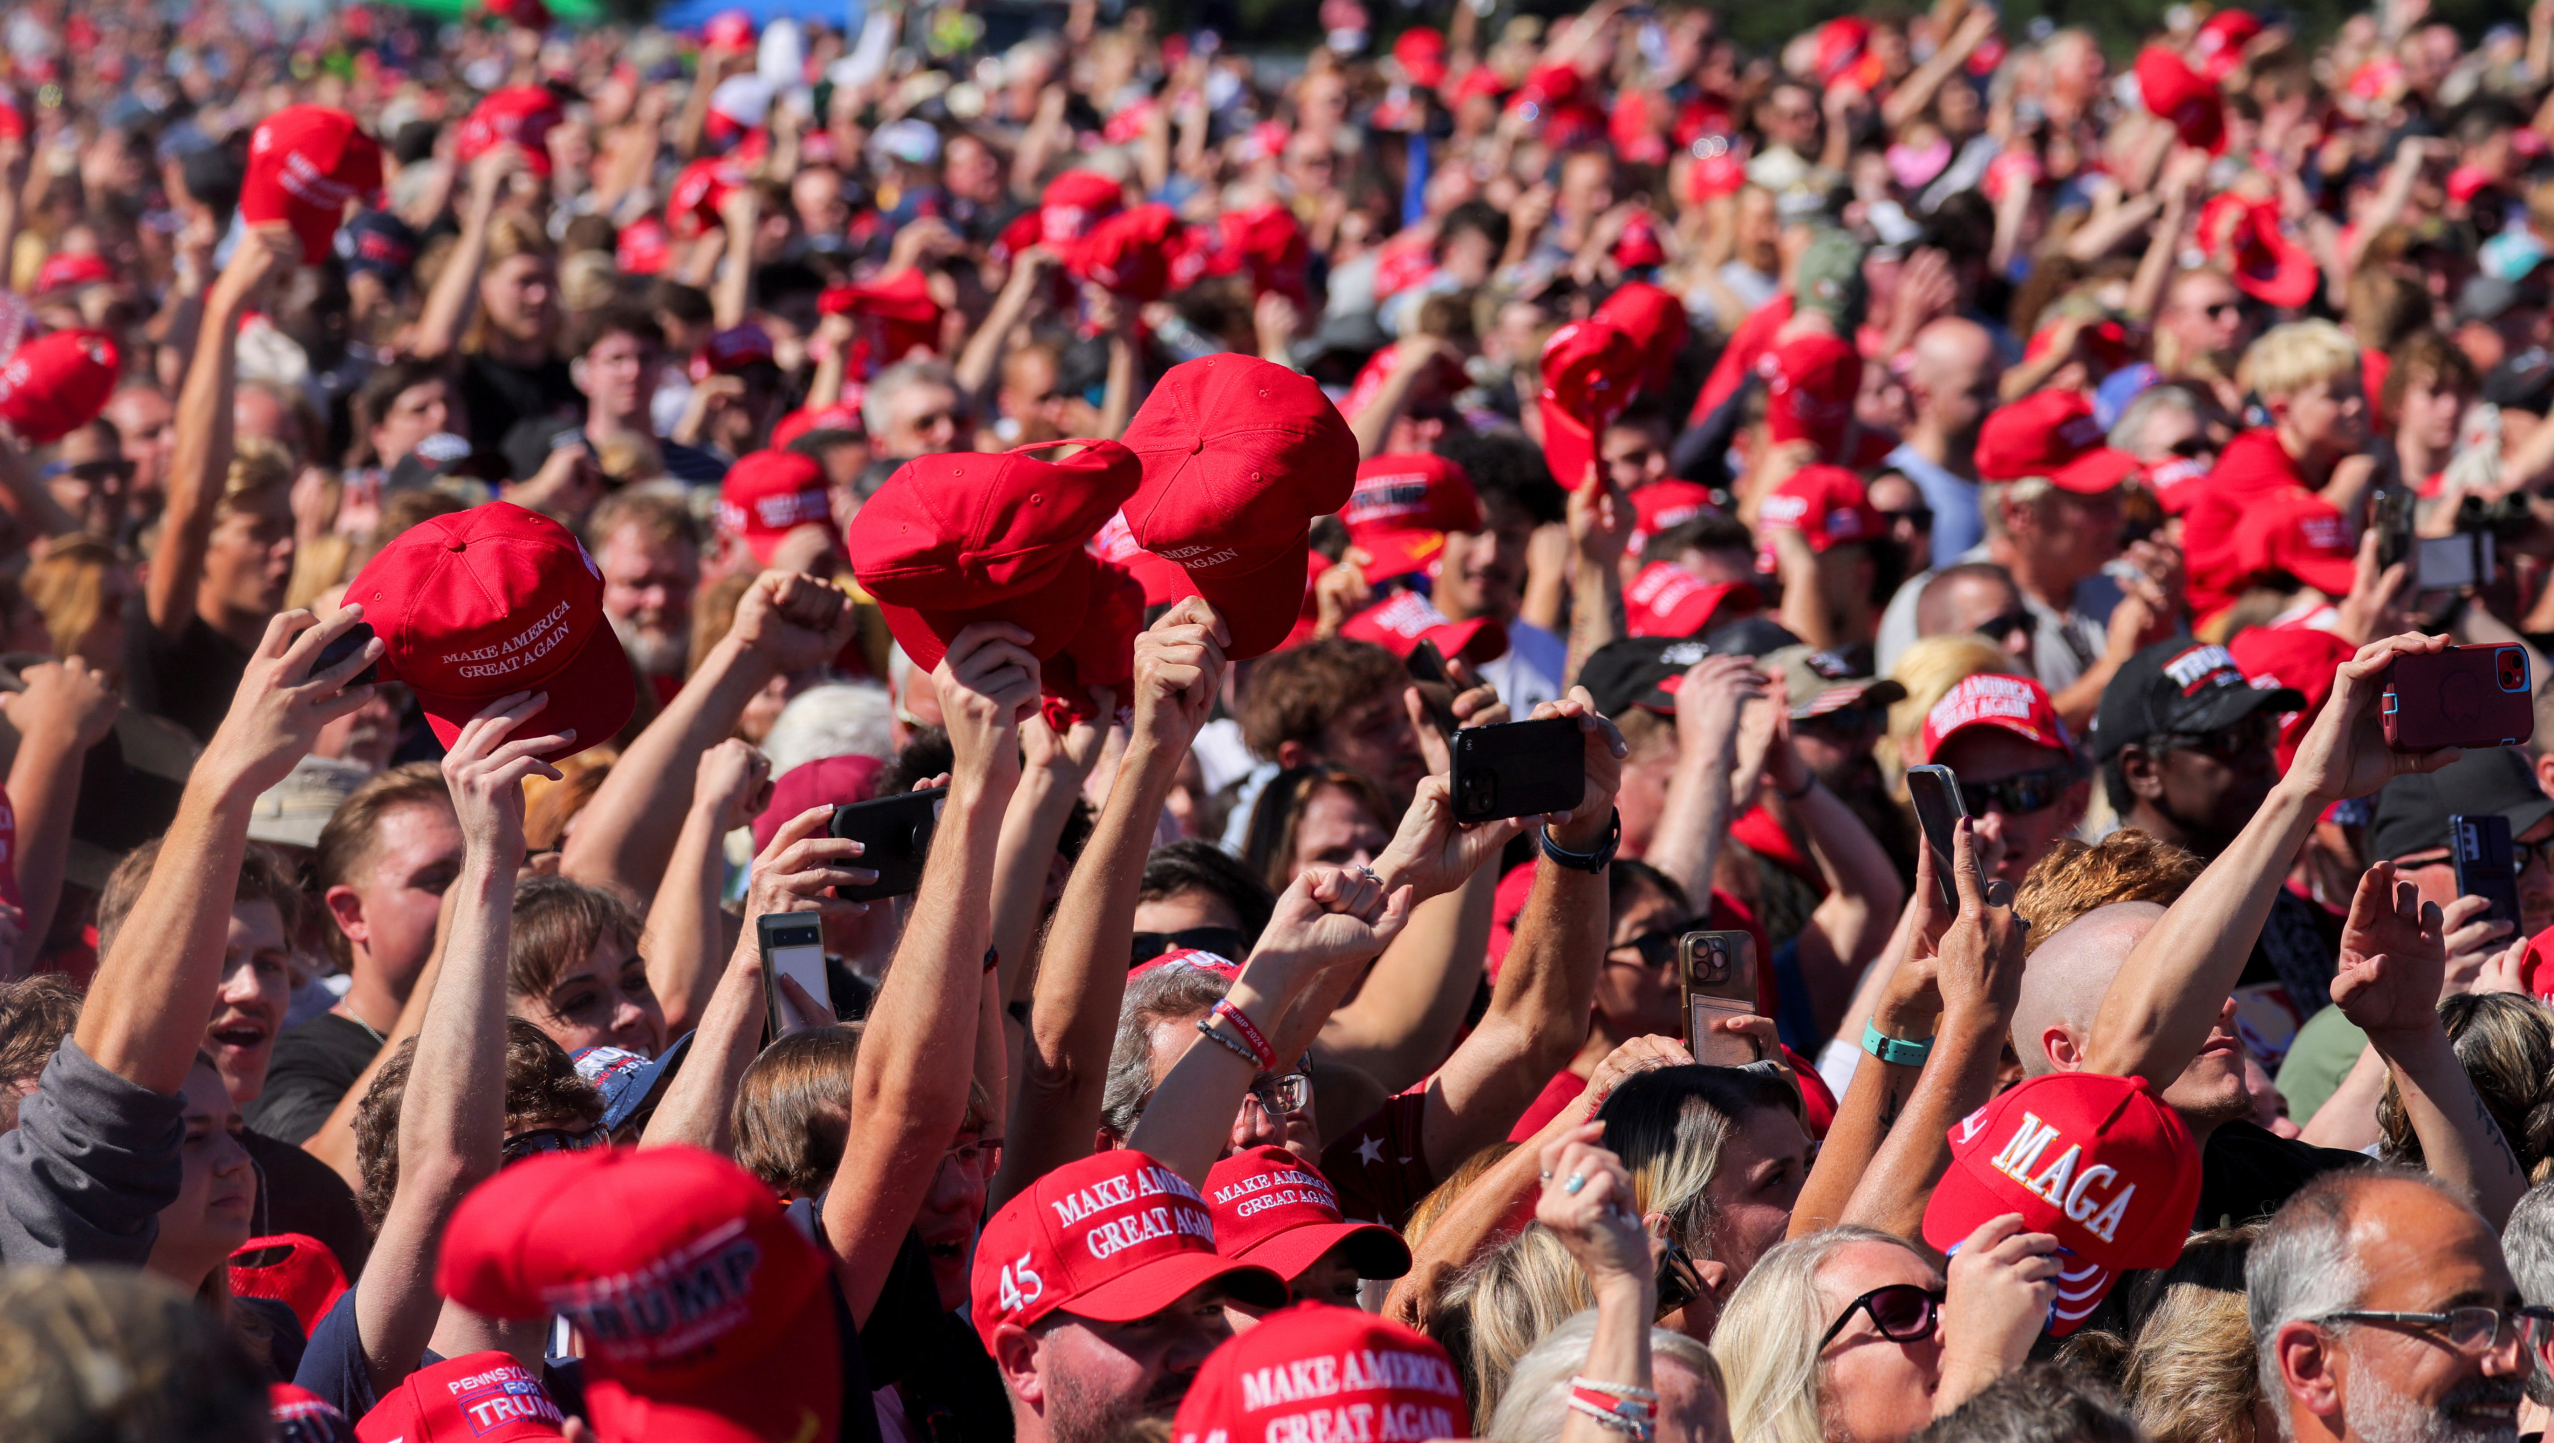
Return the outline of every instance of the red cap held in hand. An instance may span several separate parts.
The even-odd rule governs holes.
[[[501,144],[511,142],[521,148],[528,170],[544,179],[552,175],[552,162],[547,147],[548,135],[566,116],[555,94],[543,85],[508,86],[491,93],[472,110],[460,129],[456,144],[456,158],[466,165]]]
[[[2203,250],[2228,268],[2229,277],[2239,290],[2276,308],[2296,308],[2308,303],[2322,283],[2320,268],[2304,245],[2288,234],[2282,223],[2278,199],[2267,197],[2249,199],[2231,191],[2212,197],[2202,208],[2197,229]]]
[[[1921,1228],[1927,1244],[1947,1253],[1993,1217],[2019,1212],[2027,1230],[2054,1235],[2065,1249],[2049,1331],[2055,1337],[2071,1332],[2097,1306],[2124,1268],[2166,1268],[2178,1258],[2198,1204],[2201,1170],[2199,1152],[2179,1115],[2156,1098],[2146,1080],[2085,1073],[2055,1073],[2030,1079],[1995,1098],[1949,1130],[1952,1161],[1927,1205]]]
[[[1131,537],[1140,547],[1181,568],[1189,585],[1212,605],[1228,627],[1232,660],[1257,656],[1279,645],[1295,622],[1303,599],[1303,560],[1311,518],[1339,510],[1351,496],[1358,464],[1358,446],[1346,423],[1311,378],[1258,358],[1225,353],[1182,363],[1169,370],[1138,410],[1123,438],[1142,463],[1143,482],[1123,508]]]
[[[1149,204],[1110,216],[1092,226],[1086,235],[1064,248],[1067,271],[1131,301],[1148,302],[1162,298],[1170,281],[1169,253],[1180,245],[1181,223],[1167,205]]]
[[[1838,466],[1814,465],[1800,468],[1762,502],[1759,512],[1760,530],[1790,529],[1801,532],[1813,551],[1823,552],[1836,545],[1872,541],[1886,533],[1886,521],[1869,501],[1865,485],[1857,474]]]
[[[771,1443],[831,1436],[839,1421],[841,1387],[832,1260],[791,1226],[771,1190],[725,1157],[688,1146],[547,1154],[507,1167],[462,1200],[444,1237],[435,1283],[441,1294],[476,1312],[503,1319],[562,1315],[576,1327],[585,1347],[588,1415],[601,1437],[618,1440],[656,1438],[695,1443]]]
[[[1690,321],[1683,303],[1661,287],[1635,280],[1619,287],[1594,311],[1594,318],[1610,324],[1625,334],[1641,352],[1643,389],[1661,392],[1671,380],[1674,363],[1685,342]]]
[[[717,506],[719,526],[743,539],[757,561],[768,566],[780,541],[799,526],[820,525],[839,543],[829,492],[821,467],[814,458],[790,451],[762,450],[740,457],[724,477]]]
[[[371,196],[382,184],[381,149],[348,112],[312,105],[295,105],[273,113],[255,128],[239,201],[239,216],[249,224],[288,222],[298,240],[303,264],[314,264],[329,256],[348,201]]]
[[[46,445],[97,418],[110,396],[120,372],[120,357],[114,342],[104,331],[57,331],[22,345],[0,366],[0,418],[25,445]]]
[[[1339,632],[1343,637],[1375,643],[1406,659],[1422,640],[1432,642],[1445,660],[1460,658],[1476,666],[1495,660],[1509,649],[1504,623],[1495,615],[1485,615],[1461,622],[1450,621],[1426,596],[1410,591],[1396,592],[1347,620]]]
[[[2074,744],[2045,687],[2032,677],[1983,672],[1960,680],[1928,713],[1920,735],[1920,753],[1928,762],[1954,734],[1972,727],[1987,726],[2001,729],[2039,746],[2071,752]]]
[[[921,456],[898,469],[854,517],[845,539],[856,577],[880,604],[895,638],[919,668],[936,668],[950,641],[969,623],[981,620],[1009,621],[1033,632],[1032,652],[1043,659],[1062,649],[1081,629],[1090,604],[1095,566],[1084,544],[1136,490],[1142,475],[1135,455],[1115,441],[1075,442],[1084,448],[1061,463],[1037,459],[1026,448],[998,455],[967,452]]]
[[[116,282],[115,270],[104,257],[94,252],[59,251],[47,256],[38,268],[30,293],[40,297],[56,291],[96,285],[110,285]]]
[[[1759,364],[1768,386],[1767,420],[1769,439],[1778,444],[1806,440],[1817,444],[1821,460],[1839,460],[1858,394],[1863,362],[1849,343],[1827,335],[1807,335],[1795,339],[1770,352]]]
[[[1397,1278],[1409,1272],[1412,1254],[1397,1233],[1379,1224],[1346,1222],[1334,1189],[1319,1171],[1282,1146],[1268,1145],[1244,1150],[1213,1165],[1204,1190],[1213,1214],[1219,1249],[1226,1257],[1265,1266],[1291,1282],[1339,1246],[1360,1278]]]
[[[1468,1437],[1472,1430],[1461,1382],[1445,1352],[1435,1341],[1402,1325],[1349,1308],[1309,1302],[1270,1316],[1218,1347],[1199,1368],[1172,1424],[1174,1443],[1308,1443],[1312,1440],[1424,1440]]]
[[[1565,489],[1575,490],[1584,483],[1598,455],[1600,435],[1633,399],[1645,363],[1642,347],[1630,336],[1606,320],[1571,322],[1556,329],[1546,341],[1541,360],[1541,390],[1538,403],[1543,430],[1542,446],[1554,479]]]
[[[1120,211],[1124,205],[1124,184],[1094,171],[1072,170],[1057,176],[1044,189],[1038,211],[1038,239],[1045,244],[1059,249],[1086,236],[1097,222]]]
[[[1483,529],[1482,509],[1471,479],[1460,465],[1434,454],[1377,455],[1359,466],[1352,496],[1340,514],[1347,526],[1351,544],[1369,554],[1363,573],[1370,583],[1428,570],[1443,549],[1447,532],[1475,532]]]
[[[2090,495],[2111,491],[2137,472],[2141,464],[2132,454],[2110,448],[2089,400],[2078,391],[2041,391],[1990,413],[1980,430],[1974,457],[1981,477],[1989,481],[2013,481],[2038,476],[2071,493]]]
[[[450,747],[463,726],[490,702],[516,692],[547,692],[545,707],[513,728],[511,737],[537,737],[573,727],[575,736],[550,758],[556,760],[607,741],[627,722],[635,702],[632,668],[603,610],[601,574],[572,533],[552,519],[507,502],[495,502],[427,520],[400,534],[350,582],[345,600],[365,607],[365,618],[385,644],[379,675],[411,685],[438,740]]]
[[[509,1443],[562,1437],[563,1415],[538,1378],[502,1350],[488,1350],[464,1355],[414,1371],[355,1425],[358,1443]]]
[[[1092,719],[1099,710],[1091,689],[1106,688],[1121,705],[1130,699],[1134,642],[1143,628],[1145,590],[1127,568],[1095,558],[1089,603],[1081,626],[1058,653],[1046,659],[1040,674],[1047,720],[1059,733],[1076,722]]]
[[[2170,47],[2148,45],[2137,58],[2134,72],[2146,110],[2170,123],[2181,143],[2217,153],[2226,143],[2223,100],[2214,81],[2194,72]]]
[[[1283,1283],[1272,1271],[1217,1255],[1212,1217],[1195,1188],[1144,1153],[1122,1149],[1095,1154],[1046,1173],[989,1218],[976,1244],[971,1283],[971,1318],[990,1351],[999,1325],[1029,1326],[1058,1310],[1100,1322],[1126,1322],[1150,1316],[1210,1282],[1254,1306],[1281,1307],[1288,1296]]]

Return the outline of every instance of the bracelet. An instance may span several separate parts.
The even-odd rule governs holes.
[[[1260,1070],[1257,1059],[1242,1043],[1215,1029],[1213,1014],[1205,1018],[1198,1019],[1194,1025],[1201,1034],[1224,1046],[1256,1071]]]
[[[1255,1056],[1257,1065],[1260,1070],[1272,1073],[1278,1071],[1278,1060],[1273,1048],[1250,1019],[1227,999],[1218,999],[1210,1013],[1210,1019],[1217,1017],[1228,1019]]]
[[[1542,855],[1560,866],[1593,874],[1602,873],[1614,858],[1621,836],[1619,810],[1610,813],[1608,834],[1604,842],[1594,851],[1583,853],[1573,852],[1558,846],[1553,840],[1548,826],[1541,828],[1538,833]]]
[[[1634,1385],[1599,1382],[1580,1374],[1570,1381],[1574,1390],[1584,1390],[1617,1398],[1646,1401],[1654,1404],[1660,1398],[1656,1391]]]
[[[1609,1408],[1574,1393],[1567,1401],[1567,1407],[1590,1417],[1603,1427],[1635,1439],[1639,1443],[1652,1443],[1655,1437],[1655,1419],[1647,1413],[1634,1414],[1623,1410],[1633,1406],[1627,1404],[1620,1408]]]
[[[1933,1038],[1914,1040],[1893,1038],[1879,1032],[1874,1023],[1866,1021],[1862,1049],[1885,1064],[1921,1066],[1928,1057],[1933,1045]]]

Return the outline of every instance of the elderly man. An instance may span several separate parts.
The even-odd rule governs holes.
[[[899,462],[923,455],[968,449],[975,424],[953,372],[945,363],[912,359],[889,367],[870,383],[863,401],[863,419],[881,460]]]

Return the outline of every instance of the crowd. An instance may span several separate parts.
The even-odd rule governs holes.
[[[2175,5],[2133,51],[1968,0],[1825,19],[1761,54],[1711,10],[1600,0],[1561,16],[1324,0],[1309,52],[1260,51],[1136,6],[866,8],[845,28],[721,11],[699,27],[561,22],[533,0],[463,14],[28,0],[0,25],[0,1437],[58,1443],[579,1439],[589,1443],[2515,1443],[2554,1414],[2554,4],[2478,37],[2399,0],[2320,32],[2240,9]]]

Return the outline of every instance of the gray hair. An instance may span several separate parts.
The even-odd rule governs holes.
[[[934,359],[916,359],[899,362],[886,368],[870,383],[862,402],[862,415],[868,434],[874,437],[882,435],[892,418],[892,402],[901,391],[923,384],[936,384],[947,388],[964,400],[965,395],[950,364]]]
[[[890,730],[891,706],[886,690],[873,681],[825,683],[801,693],[786,704],[765,736],[762,749],[771,761],[771,775],[776,779],[807,763],[836,756],[857,755],[891,761],[896,751]]]
[[[2554,1301],[2554,1181],[2533,1187],[2514,1208],[2501,1238],[2504,1254],[2524,1302],[2535,1306]],[[2545,1366],[2532,1358],[2527,1383],[2528,1397],[2541,1404],[2554,1402],[2554,1381],[2548,1378]]]
[[[2263,1396],[2279,1419],[2282,1439],[2294,1439],[2285,1403],[2287,1392],[2273,1343],[2279,1331],[2290,1323],[2314,1321],[2354,1306],[2366,1284],[2365,1272],[2350,1250],[2350,1213],[2356,1192],[2374,1182],[2399,1180],[2429,1187],[2447,1197],[2454,1196],[2427,1175],[2392,1166],[2368,1165],[2327,1173],[2312,1180],[2283,1205],[2251,1245],[2244,1264],[2248,1319]]]
[[[1585,1367],[1593,1344],[1598,1316],[1593,1308],[1578,1312],[1554,1328],[1513,1364],[1502,1398],[1481,1437],[1504,1443],[1547,1443],[1560,1435],[1567,1413],[1571,1379]],[[1653,1327],[1650,1336],[1654,1370],[1660,1362],[1675,1362],[1705,1381],[1726,1406],[1727,1390],[1721,1368],[1709,1349],[1689,1335],[1664,1327]]]
[[[2004,507],[2009,504],[2016,507],[2035,509],[2056,490],[2054,483],[2044,476],[2031,476],[2012,481],[1983,483],[1980,488],[1979,503],[1981,517],[1988,534],[2001,537],[2010,535],[2004,520]]]
[[[1177,963],[1158,967],[1128,981],[1104,1087],[1102,1124],[1121,1139],[1131,1134],[1154,1088],[1151,1033],[1160,1022],[1202,1015],[1226,995],[1230,983],[1213,971]]]
[[[1729,1379],[1730,1414],[1737,1443],[1823,1443],[1819,1336],[1828,1324],[1816,1283],[1825,1266],[1847,1247],[1862,1243],[1884,1243],[1922,1257],[1905,1239],[1867,1227],[1843,1225],[1784,1242],[1766,1253],[1734,1292],[1714,1332]]]
[[[2158,411],[2173,410],[2196,416],[2199,412],[2196,398],[2180,385],[2158,384],[2143,390],[2124,408],[2108,433],[2107,442],[2112,447],[2147,460],[2142,442],[2147,427]]]
[[[1909,1443],[2140,1443],[2142,1436],[2111,1390],[2088,1378],[2073,1377],[2054,1364],[2033,1363],[2001,1377],[1910,1436]]]

